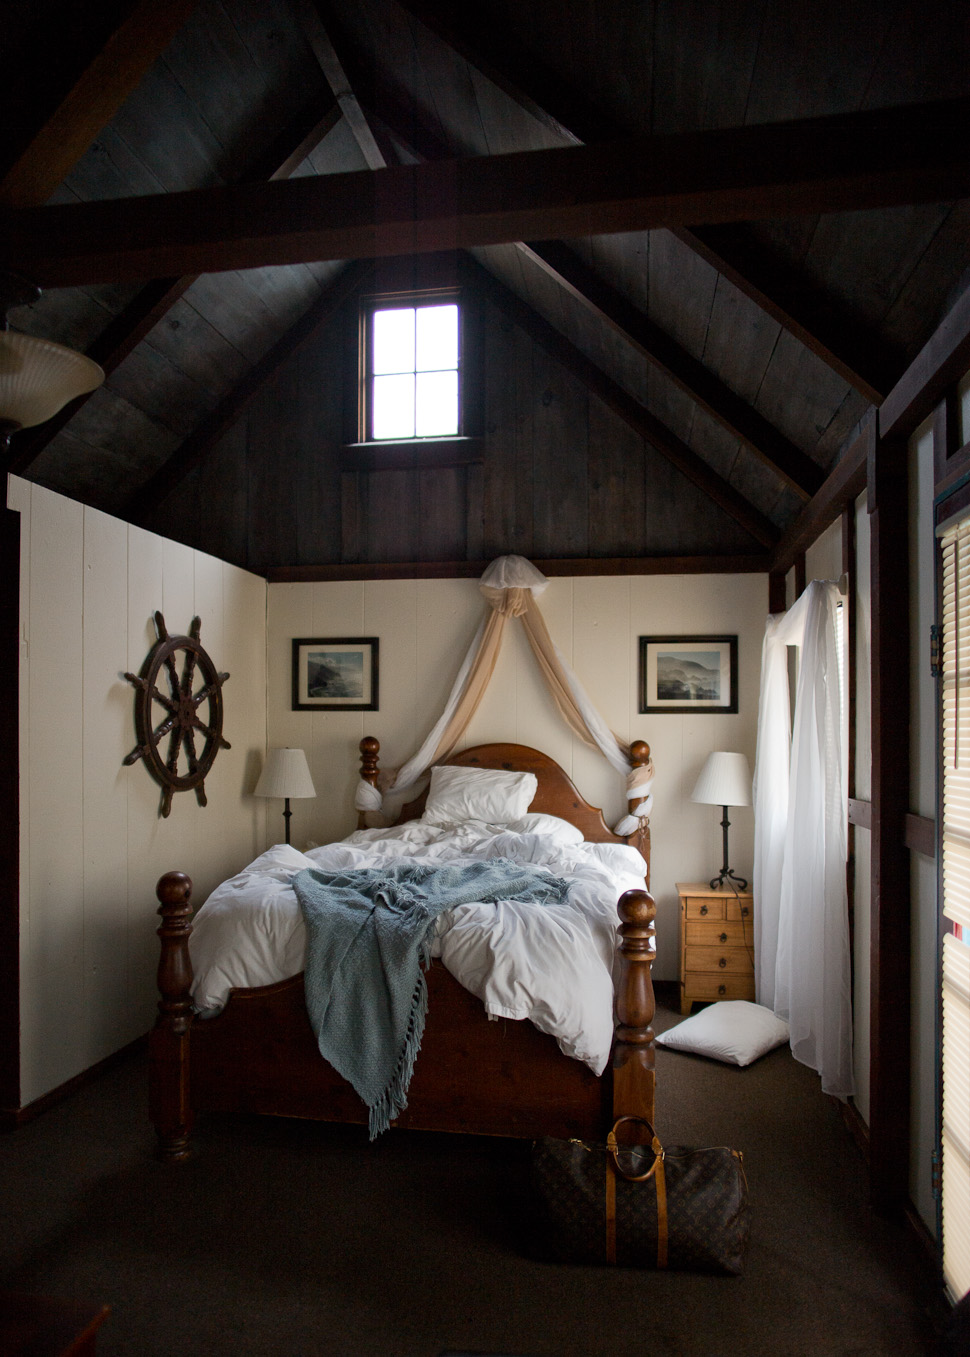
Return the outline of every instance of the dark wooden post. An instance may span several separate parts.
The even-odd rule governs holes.
[[[157,1157],[168,1162],[186,1158],[190,1152],[190,1135],[193,1119],[190,1095],[189,1042],[193,1011],[190,993],[193,976],[188,944],[192,929],[191,879],[182,872],[169,872],[160,879],[156,890],[162,922],[157,932],[162,944],[157,976],[160,994],[158,1018],[150,1037],[150,1115],[158,1136]]]
[[[647,864],[647,883],[649,887],[650,841],[650,832],[649,817],[642,817],[638,829],[626,837],[629,844],[641,852]],[[643,741],[634,741],[630,747],[630,759],[634,768],[646,766],[650,761],[650,745]],[[628,811],[631,815],[635,814],[636,806],[645,798],[642,794],[635,792],[628,796]]]
[[[648,891],[634,889],[624,893],[617,904],[620,919],[615,1001],[616,1030],[613,1057],[613,1117],[627,1116],[643,1118],[653,1124],[655,1095],[655,1055],[652,1022],[656,1010],[651,970],[655,952],[655,903]]]
[[[868,462],[868,506],[870,529],[871,627],[871,752],[870,1083],[870,1191],[873,1207],[886,1212],[899,1209],[906,1203],[908,1188],[910,1097],[910,865],[905,843],[905,818],[909,808],[910,760],[908,481],[907,445],[903,437],[873,439]]]
[[[379,765],[379,742],[375,737],[367,736],[359,742],[360,760],[360,778],[376,789],[377,785]],[[358,829],[366,829],[365,811],[358,810]]]

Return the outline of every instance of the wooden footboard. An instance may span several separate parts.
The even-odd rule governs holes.
[[[554,1040],[525,1021],[489,1022],[480,1001],[462,988],[439,962],[429,971],[429,1013],[422,1049],[409,1090],[409,1104],[395,1126],[532,1138],[543,1134],[600,1138],[617,1115],[653,1118],[654,1080],[652,963],[655,907],[649,892],[632,889],[620,897],[615,1040],[611,1072],[599,1080],[582,1063],[562,1055]],[[222,1014],[207,1020],[193,1016],[191,1002],[191,881],[182,872],[163,875],[157,889],[161,914],[158,1018],[150,1039],[150,1114],[156,1128],[159,1159],[182,1160],[189,1154],[194,1114],[205,1111],[237,1111],[366,1124],[368,1111],[351,1087],[321,1058],[305,1009],[302,975],[255,990],[233,990]]]

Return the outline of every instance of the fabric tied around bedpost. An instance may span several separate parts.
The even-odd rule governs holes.
[[[560,715],[574,735],[588,745],[599,748],[613,768],[627,779],[628,812],[613,831],[624,838],[639,830],[649,817],[653,799],[649,790],[655,774],[652,759],[641,763],[607,726],[551,638],[536,601],[549,582],[533,564],[521,556],[501,556],[486,568],[479,587],[489,605],[462,663],[443,712],[417,752],[399,770],[383,770],[376,785],[360,780],[354,802],[362,816],[382,811],[385,796],[404,799],[414,793],[429,768],[453,754],[479,705],[495,668],[508,617],[521,617],[525,633]]]

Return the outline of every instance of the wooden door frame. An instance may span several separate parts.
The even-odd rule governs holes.
[[[0,875],[7,883],[0,906],[0,1121],[6,1123],[21,1106],[20,1038],[20,971],[19,964],[20,906],[19,713],[20,593],[20,514],[4,506],[0,539],[0,688],[6,696],[0,707],[0,741],[6,752],[0,763]]]

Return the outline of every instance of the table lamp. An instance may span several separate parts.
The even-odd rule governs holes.
[[[751,804],[751,777],[747,758],[741,753],[713,752],[707,758],[691,795],[691,801],[723,806],[723,818],[721,822],[723,834],[723,865],[719,874],[710,881],[711,888],[715,889],[729,881],[742,890],[747,889],[747,881],[734,875],[729,865],[728,833],[729,829],[728,806],[746,806]]]
[[[316,795],[303,748],[271,748],[255,790],[255,795],[265,797],[284,798],[285,843],[290,845],[290,799],[311,798]]]

